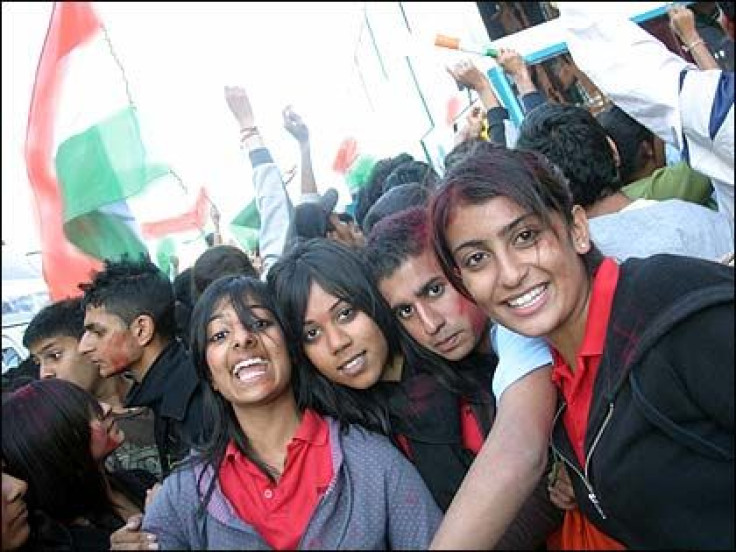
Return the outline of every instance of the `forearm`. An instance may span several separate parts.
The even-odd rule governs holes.
[[[488,84],[488,86],[479,87],[477,90],[478,94],[483,106],[486,111],[496,107],[500,107],[500,104],[492,88]]]
[[[431,544],[431,549],[489,549],[494,547],[506,532],[524,503],[537,485],[544,471],[546,456],[515,450],[503,450],[501,444],[507,440],[497,432],[494,423],[494,429],[466,475],[447,512]]]
[[[489,436],[458,490],[432,543],[432,549],[489,549],[497,544],[537,485],[547,466],[547,449],[556,399],[556,390],[549,379],[550,367],[545,367],[532,372],[506,389],[501,397],[497,416]]]
[[[704,40],[699,37],[697,37],[683,45],[687,47],[696,64],[701,70],[720,69],[720,67],[713,56]]]
[[[311,150],[309,140],[300,143],[301,176],[301,194],[314,194],[318,193],[312,165]]]
[[[528,71],[519,71],[518,73],[513,75],[513,78],[520,96],[533,92],[538,91]]]

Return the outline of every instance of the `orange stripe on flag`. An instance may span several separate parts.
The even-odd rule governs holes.
[[[141,224],[141,230],[144,237],[148,239],[159,238],[175,233],[190,230],[197,230],[203,228],[211,206],[211,202],[208,197],[204,188],[200,188],[196,202],[192,210],[179,216],[153,222]]]
[[[90,280],[91,272],[102,267],[100,262],[86,255],[68,241],[63,230],[63,203],[54,165],[53,130],[63,70],[61,66],[63,58],[77,45],[89,39],[101,25],[88,2],[58,2],[54,4],[50,23],[37,70],[29,112],[25,151],[25,156],[30,184],[36,199],[36,212],[40,230],[43,273],[53,300],[80,295],[78,284]]]

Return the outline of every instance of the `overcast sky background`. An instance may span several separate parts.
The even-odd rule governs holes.
[[[313,156],[322,189],[338,178],[328,169],[340,140],[360,123],[365,110],[356,108],[352,57],[361,19],[361,3],[158,3],[94,3],[95,8],[104,23],[129,78],[132,96],[139,110],[146,142],[191,185],[205,185],[227,221],[244,207],[252,196],[249,165],[240,154],[237,126],[224,100],[224,84],[241,84],[249,91],[258,123],[283,169],[298,162],[297,144],[281,127],[281,109],[291,102],[312,130]],[[2,239],[23,252],[40,247],[23,154],[29,102],[38,61],[52,8],[52,2],[15,2],[2,4]]]
[[[281,109],[291,103],[310,128],[315,173],[320,191],[335,185],[341,192],[341,205],[350,198],[340,176],[330,170],[340,141],[347,136],[357,137],[363,153],[385,157],[418,146],[418,140],[429,127],[423,101],[441,125],[447,99],[458,92],[444,67],[462,54],[431,46],[435,32],[468,38],[475,42],[488,39],[474,2],[410,2],[402,4],[413,28],[409,36],[396,2],[355,2],[323,3],[258,2],[236,3],[92,2],[125,69],[146,142],[156,157],[172,166],[188,186],[204,186],[221,211],[224,226],[252,199],[251,168],[239,149],[237,125],[224,101],[224,85],[243,85],[248,90],[260,128],[274,157],[284,171],[299,161],[297,144],[282,128]],[[39,249],[35,212],[23,154],[29,104],[38,60],[48,26],[53,2],[2,2],[2,239],[22,252]],[[560,41],[554,20],[541,27],[511,35],[494,44],[515,48],[523,55]],[[371,43],[358,43],[366,4],[390,83],[384,80]],[[661,2],[620,2],[607,4],[605,9],[636,14],[665,3]],[[367,86],[382,109],[380,114],[370,108],[353,59],[358,51],[365,78],[376,77]],[[473,59],[485,71],[495,62],[486,57]],[[412,53],[414,75],[410,76],[404,56]],[[295,198],[299,180],[298,175],[289,188]],[[415,82],[419,82],[423,97],[419,99]]]

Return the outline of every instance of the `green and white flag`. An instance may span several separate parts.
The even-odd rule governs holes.
[[[141,212],[150,220],[169,217],[186,199],[186,191],[167,166],[154,161],[145,147],[136,110],[131,99],[125,74],[102,23],[88,2],[56,2],[54,6],[50,24],[37,72],[30,112],[26,145],[26,158],[30,182],[36,196],[41,233],[44,274],[54,297],[75,295],[76,284],[87,279],[89,267],[99,266],[94,259],[117,258],[126,253],[134,256],[148,251],[140,232]]]

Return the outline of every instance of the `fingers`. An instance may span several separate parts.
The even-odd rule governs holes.
[[[570,498],[567,494],[559,492],[559,490],[554,487],[548,487],[549,496],[552,503],[559,508],[565,510],[571,510],[576,508],[576,502],[574,498]]]
[[[129,517],[125,526],[111,534],[110,539],[111,550],[158,550],[157,538],[154,534],[141,531],[142,515],[139,514]]]

